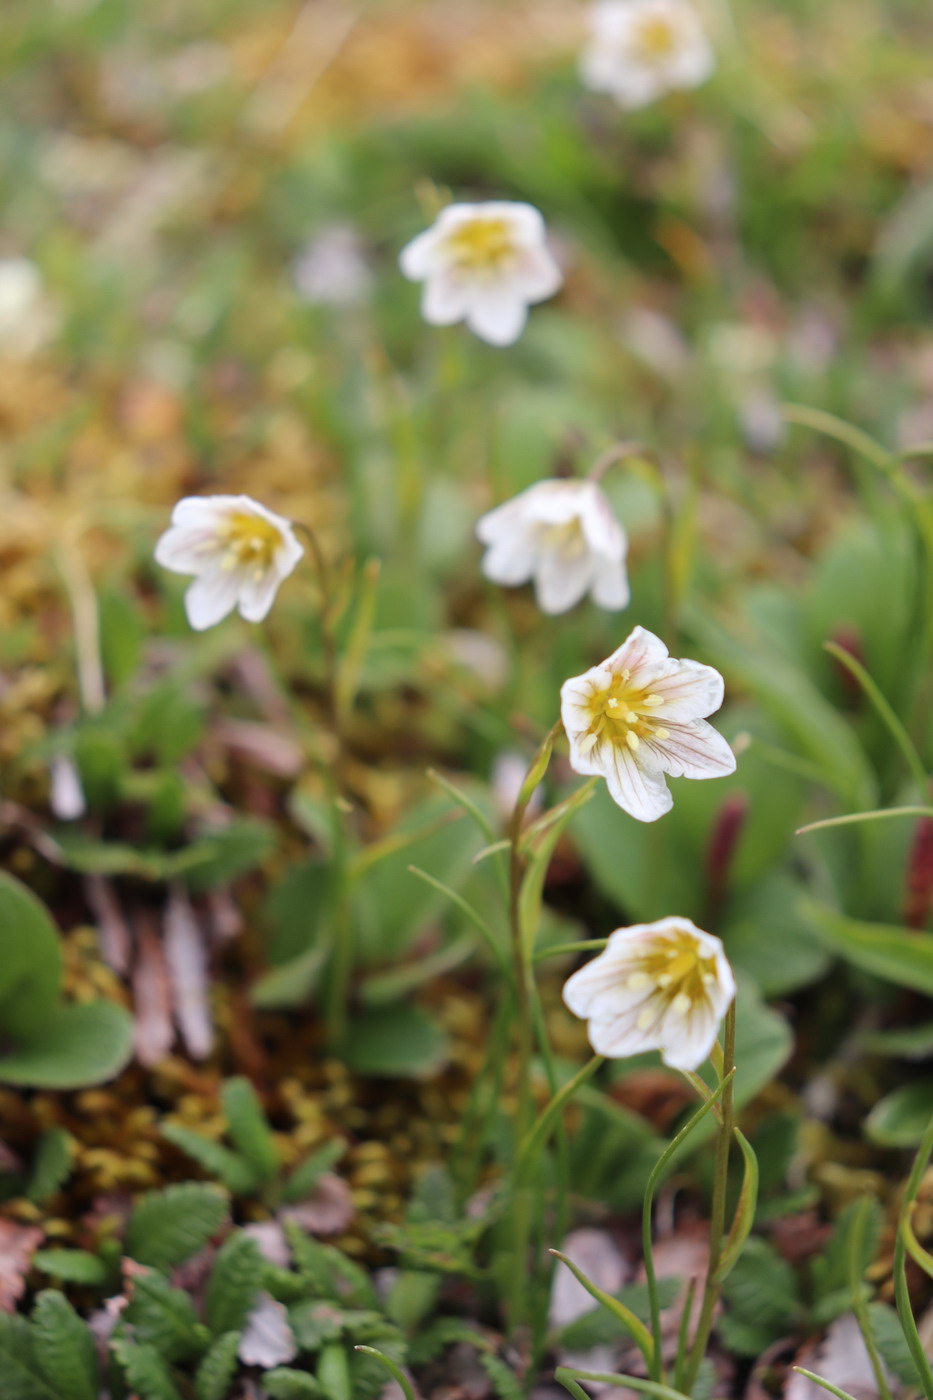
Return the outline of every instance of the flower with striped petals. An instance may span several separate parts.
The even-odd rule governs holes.
[[[726,776],[735,770],[735,757],[727,741],[704,719],[722,706],[724,681],[715,669],[697,662],[671,658],[661,639],[638,626],[607,660],[564,683],[561,693],[561,717],[570,745],[570,764],[578,774],[604,776],[613,800],[632,816],[647,823],[656,820],[670,810],[674,802],[664,775],[702,779]]]

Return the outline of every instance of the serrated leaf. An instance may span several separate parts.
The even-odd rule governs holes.
[[[147,1194],[137,1204],[130,1218],[126,1239],[126,1253],[138,1262],[166,1270],[190,1257],[206,1244],[222,1227],[227,1218],[228,1206],[226,1195],[213,1185],[194,1183],[181,1183]]]
[[[145,1344],[151,1344],[166,1360],[173,1362],[185,1360],[202,1352],[205,1345],[204,1331],[198,1321],[193,1302],[187,1293],[172,1286],[164,1276],[157,1272],[141,1273],[134,1279],[132,1299],[124,1315],[133,1328],[135,1338]]]
[[[262,1181],[271,1180],[280,1168],[280,1155],[258,1097],[251,1083],[245,1077],[234,1077],[224,1082],[221,1093],[222,1107],[227,1120],[229,1134],[236,1147]]]
[[[336,1139],[326,1144],[298,1165],[287,1179],[282,1194],[282,1199],[288,1203],[300,1202],[311,1192],[322,1175],[330,1171],[346,1152],[346,1143],[341,1139]]]
[[[794,1270],[764,1239],[753,1237],[747,1241],[744,1249],[724,1283],[723,1294],[730,1314],[748,1327],[768,1332],[770,1341],[781,1335],[796,1319],[799,1306],[798,1284]]]
[[[205,1300],[205,1319],[212,1333],[216,1336],[229,1331],[242,1331],[262,1283],[262,1258],[255,1240],[242,1232],[232,1234],[223,1245],[216,1258],[207,1289]]]
[[[72,1138],[62,1128],[51,1128],[41,1135],[32,1163],[26,1193],[30,1201],[40,1203],[59,1189],[70,1174],[72,1158]]]
[[[230,1331],[217,1337],[199,1365],[194,1382],[195,1400],[226,1400],[237,1369],[237,1351],[239,1343],[239,1331]]]
[[[106,1284],[109,1274],[107,1266],[100,1258],[87,1251],[75,1249],[50,1249],[37,1251],[32,1258],[32,1266],[60,1281],[96,1287],[102,1287]]]
[[[62,1400],[62,1396],[48,1383],[40,1371],[35,1351],[33,1334],[25,1318],[0,1311],[0,1377],[3,1383],[3,1400]]]
[[[125,1374],[127,1382],[142,1400],[182,1400],[169,1369],[154,1346],[134,1343],[123,1337],[112,1340],[111,1347]]]
[[[193,1159],[207,1172],[216,1178],[235,1195],[247,1195],[253,1193],[259,1185],[258,1175],[245,1159],[222,1144],[180,1124],[169,1123],[162,1126],[162,1136]]]
[[[874,1258],[878,1247],[883,1220],[882,1208],[878,1202],[874,1201],[862,1237],[862,1250],[858,1260],[851,1260],[851,1236],[858,1212],[865,1208],[857,1200],[845,1208],[838,1217],[833,1233],[822,1254],[812,1260],[811,1269],[814,1291],[818,1301],[822,1303],[828,1298],[847,1298],[847,1303],[839,1311],[851,1306],[850,1278],[853,1271],[861,1278]],[[821,1324],[828,1320],[828,1315],[821,1315]]]
[[[867,1312],[870,1331],[878,1351],[887,1368],[906,1386],[918,1392],[922,1391],[922,1383],[906,1340],[903,1328],[894,1309],[880,1302],[873,1302],[868,1307]]]
[[[49,1290],[38,1294],[32,1317],[36,1353],[42,1373],[64,1400],[98,1400],[99,1380],[97,1349],[93,1334],[62,1293]]]

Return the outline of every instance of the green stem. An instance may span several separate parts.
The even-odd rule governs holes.
[[[906,1248],[903,1226],[917,1197],[922,1179],[933,1149],[933,1117],[931,1119],[922,1140],[907,1183],[901,1207],[892,1268],[895,1287],[895,1298],[898,1315],[905,1338],[919,1376],[927,1400],[933,1400],[933,1372],[927,1359],[924,1346],[919,1334],[910,1301],[906,1275]]]
[[[520,1151],[530,1127],[533,1107],[531,1079],[531,1063],[533,1046],[534,966],[522,925],[522,888],[525,870],[525,858],[521,849],[525,816],[532,797],[545,774],[554,743],[563,726],[558,721],[543,742],[530,766],[509,821],[508,831],[509,923],[516,999],[517,1097],[515,1140]],[[526,1314],[528,1252],[531,1226],[529,1194],[516,1181],[513,1209],[512,1276],[510,1299],[513,1330],[524,1322]]]
[[[734,1000],[726,1013],[723,1054],[723,1077],[730,1076],[721,1096],[722,1120],[717,1141],[714,1170],[708,1265],[700,1316],[685,1375],[685,1389],[689,1395],[694,1389],[701,1364],[705,1356],[721,1286],[717,1277],[724,1244],[729,1157],[733,1127],[734,1097],[731,1075],[735,1067],[735,1004]]]

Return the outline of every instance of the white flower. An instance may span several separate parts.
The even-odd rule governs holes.
[[[714,52],[690,0],[601,0],[590,11],[590,37],[581,59],[581,74],[585,85],[596,91],[610,93],[626,110],[642,107],[670,90],[697,87],[709,77],[715,65]]]
[[[537,602],[544,612],[557,615],[573,607],[590,591],[596,604],[611,611],[626,608],[630,597],[625,565],[627,539],[601,488],[591,480],[548,480],[539,482],[481,518],[476,527],[479,540],[488,547],[481,566],[487,577],[497,584],[515,586],[534,579]]]
[[[562,685],[561,718],[570,743],[570,762],[576,773],[605,776],[612,799],[632,816],[649,823],[668,812],[674,803],[663,774],[701,779],[724,776],[735,770],[735,756],[725,739],[702,718],[720,709],[724,690],[722,676],[712,668],[690,660],[673,660],[659,638],[639,626],[607,660]]]
[[[293,570],[304,552],[296,539],[291,523],[247,496],[188,497],[178,502],[173,511],[171,528],[164,533],[156,546],[155,559],[164,567],[176,573],[196,576],[184,599],[190,626],[200,631],[215,625],[237,607],[244,620],[259,623],[269,612],[279,585]]]
[[[685,917],[668,917],[651,924],[640,924],[614,931],[600,955],[570,977],[563,990],[564,1002],[574,1014],[588,1021],[588,1037],[595,1053],[613,1058],[622,1058],[658,1049],[666,1063],[675,1069],[694,1070],[707,1058],[714,1043],[722,1017],[735,996],[735,980],[719,939],[701,930]]]
[[[528,305],[552,296],[562,284],[561,272],[547,247],[544,222],[538,210],[525,203],[489,202],[480,204],[452,204],[442,211],[432,227],[407,244],[400,256],[400,266],[407,279],[425,282],[422,304],[423,317],[432,325],[448,325],[464,320],[477,336],[500,347],[516,342],[525,325]]]
[[[52,759],[50,767],[50,806],[54,815],[61,821],[73,821],[84,815],[86,811],[86,801],[78,770],[72,759],[64,754],[58,754]]]

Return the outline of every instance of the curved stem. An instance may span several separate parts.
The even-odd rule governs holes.
[[[895,1300],[899,1320],[927,1400],[933,1400],[933,1376],[923,1343],[919,1334],[911,1305],[906,1276],[906,1248],[904,1226],[909,1216],[933,1149],[933,1117],[931,1119],[922,1140],[906,1185],[899,1218],[899,1226],[896,1237],[892,1270],[895,1288]]]

